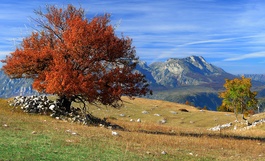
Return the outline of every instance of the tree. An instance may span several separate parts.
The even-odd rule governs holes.
[[[45,93],[58,95],[61,103],[69,113],[72,101],[85,103],[86,100],[89,103],[99,102],[105,105],[116,107],[120,106],[121,96],[126,95],[130,97],[145,95],[151,91],[148,86],[145,76],[137,72],[133,72],[139,59],[136,55],[135,47],[132,46],[132,40],[122,35],[121,38],[115,35],[114,27],[110,23],[110,15],[97,16],[90,20],[86,18],[83,8],[78,9],[69,4],[66,9],[58,8],[54,6],[47,6],[46,13],[40,10],[34,12],[40,17],[35,19],[38,28],[29,36],[24,39],[19,47],[2,61],[4,64],[3,69],[8,76],[12,78],[30,78],[34,79],[33,88],[40,92]]]
[[[244,120],[244,113],[245,113],[256,108],[257,103],[257,99],[255,98],[257,94],[257,92],[251,92],[251,86],[252,88],[251,80],[250,78],[246,78],[243,76],[240,78],[242,79],[236,78],[232,80],[226,79],[225,81],[224,88],[226,89],[225,91],[220,93],[218,97],[223,98],[221,107],[223,107],[219,109],[223,109],[226,108],[228,112],[229,111],[233,111],[236,116],[237,121],[238,119],[238,113],[239,113],[243,114],[243,118]]]

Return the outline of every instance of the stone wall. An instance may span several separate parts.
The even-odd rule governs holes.
[[[70,121],[73,122],[78,122],[83,124],[87,124],[86,118],[84,116],[81,109],[77,108],[71,107],[71,111],[70,113],[66,112],[66,109],[59,104],[61,103],[56,100],[55,101],[49,100],[47,96],[38,96],[35,95],[31,96],[19,96],[15,97],[12,101],[9,102],[9,105],[18,108],[20,107],[24,112],[29,113],[42,114],[49,115],[57,119]]]

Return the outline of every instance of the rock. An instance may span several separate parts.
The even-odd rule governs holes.
[[[148,114],[148,112],[146,111],[142,111],[142,114]]]
[[[161,153],[162,155],[166,155],[168,153],[166,151],[162,151]]]
[[[173,114],[177,114],[177,112],[175,111],[169,111]]]
[[[68,140],[64,140],[69,143],[75,142],[72,140],[66,139]]]
[[[48,108],[50,103],[50,102],[46,96],[27,96],[29,97],[17,96],[19,97],[15,97],[13,101],[14,102],[9,105],[17,106],[21,106],[21,109],[25,111],[23,112],[34,113],[47,113],[48,111],[52,111]]]
[[[111,129],[112,129],[112,126],[109,126],[106,128]]]
[[[221,78],[228,75],[227,73],[221,69],[207,62],[206,61],[203,57],[199,56],[190,56],[190,57],[178,59],[179,58],[171,58],[164,62],[157,62],[153,63],[149,66],[142,63],[143,64],[138,66],[140,66],[138,70],[148,71],[148,72],[152,76],[148,76],[149,80],[153,80],[151,84],[157,84],[168,87],[176,87],[184,85],[198,85],[213,82],[217,80],[212,78]],[[194,74],[189,74],[192,73]]]
[[[152,153],[148,151],[145,153],[149,155]]]
[[[228,128],[232,126],[232,123],[226,123],[228,124],[219,125],[209,129],[207,130],[214,131],[220,131],[222,129]]]
[[[125,117],[125,114],[120,114],[120,117]]]
[[[56,106],[52,104],[52,105],[49,106],[49,108],[52,112],[53,111],[55,107]]]
[[[26,96],[28,97],[21,96],[17,96],[11,101],[9,103],[10,106],[14,106],[16,107],[20,106],[23,111],[24,112],[29,113],[48,114],[52,117],[56,118],[57,119],[68,120],[74,122],[78,122],[81,124],[87,124],[87,120],[84,116],[82,112],[84,112],[79,108],[75,108],[71,107],[71,113],[66,112],[66,108],[59,105],[61,104],[57,101],[59,100],[53,101],[49,100],[46,96]],[[123,114],[121,114],[121,116],[126,116]]]
[[[162,116],[159,114],[154,114],[154,116]]]
[[[141,119],[139,118],[138,117],[137,122],[141,122]]]
[[[73,132],[69,129],[67,130],[65,131],[69,133]]]
[[[220,126],[221,129],[226,128],[228,128],[232,126],[232,123],[226,123],[228,124],[224,124]]]
[[[163,119],[159,121],[160,124],[164,124],[168,121],[165,119]]]
[[[119,135],[118,132],[112,131],[112,135],[114,136],[118,136]]]

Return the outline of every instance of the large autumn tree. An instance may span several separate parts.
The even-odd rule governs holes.
[[[257,105],[257,99],[255,98],[257,94],[257,92],[252,92],[251,89],[252,86],[250,78],[245,78],[243,75],[240,80],[240,78],[236,78],[232,80],[226,79],[225,82],[224,86],[226,90],[220,93],[218,97],[223,98],[221,107],[226,109],[228,111],[233,111],[236,116],[237,121],[238,119],[237,115],[240,113],[243,114],[249,110],[251,110],[256,109]],[[243,117],[244,119],[244,114]]]
[[[114,28],[110,23],[110,15],[106,14],[101,16],[97,16],[91,19],[86,18],[83,9],[69,5],[64,9],[53,6],[48,6],[44,12],[40,10],[34,12],[39,16],[35,20],[37,27],[31,35],[24,38],[20,46],[2,61],[4,64],[3,69],[8,76],[12,78],[30,78],[34,79],[33,88],[40,92],[50,94],[58,95],[63,106],[70,112],[70,106],[72,101],[79,101],[91,103],[99,102],[105,105],[118,106],[122,96],[126,95],[130,97],[144,95],[150,92],[146,81],[144,75],[133,71],[138,60],[135,49],[132,45],[132,39],[122,36],[118,37],[115,33]]]

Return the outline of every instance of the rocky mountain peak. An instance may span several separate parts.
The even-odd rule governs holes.
[[[182,59],[176,58],[171,58],[166,61],[167,64],[171,64],[168,66],[174,66],[174,68],[178,68],[180,72],[191,73],[189,72],[195,73],[199,73],[205,75],[209,75],[213,74],[217,75],[225,71],[219,68],[214,66],[206,61],[202,56],[189,56],[191,57],[181,58]],[[185,68],[180,68],[183,67]]]
[[[190,63],[199,68],[202,69],[206,67],[206,69],[208,65],[209,66],[211,65],[207,63],[203,57],[199,56],[191,56],[183,59]]]
[[[214,82],[218,80],[218,76],[223,82],[224,77],[231,77],[231,75],[227,73],[223,70],[209,63],[201,56],[189,56],[191,57],[181,58],[171,58],[166,61],[167,62],[154,63],[150,65],[150,71],[152,71],[152,75],[158,84],[169,87],[173,87],[185,85],[197,85],[210,83]]]

